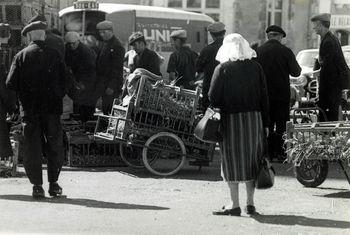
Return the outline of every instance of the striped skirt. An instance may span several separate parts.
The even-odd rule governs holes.
[[[223,140],[220,144],[221,156],[222,156],[221,167],[221,175],[225,181],[238,182],[244,182],[254,180],[256,179],[258,168],[258,160],[263,153],[264,129],[262,123],[261,113],[256,111],[254,112],[238,113],[221,116],[223,135]]]

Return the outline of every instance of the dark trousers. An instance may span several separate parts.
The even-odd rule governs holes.
[[[95,106],[91,105],[82,105],[74,104],[74,113],[75,113],[79,114],[79,118],[84,124],[87,121],[95,119],[93,115],[95,111]]]
[[[26,173],[31,183],[35,185],[42,185],[43,181],[42,176],[42,157],[44,152],[47,159],[47,165],[48,181],[52,183],[57,181],[63,164],[64,158],[63,133],[60,119],[60,115],[40,115],[36,116],[29,116],[23,117],[23,145],[24,156],[23,162]]]
[[[288,102],[278,101],[270,101],[270,117],[269,132],[268,143],[269,151],[270,155],[272,158],[280,155],[284,156],[285,155],[283,146],[284,144],[283,135],[286,131],[286,123],[289,119],[289,112],[290,108],[289,106],[290,104],[288,100]]]
[[[6,158],[13,155],[12,149],[10,141],[9,132],[8,126],[6,120],[6,115],[4,114],[0,114],[0,160],[2,157],[6,157]]]
[[[327,105],[320,103],[319,104],[319,108],[321,108],[325,113],[327,120],[321,113],[319,116],[319,120],[320,122],[327,121],[338,121],[339,119],[339,110],[340,102],[332,105]]]

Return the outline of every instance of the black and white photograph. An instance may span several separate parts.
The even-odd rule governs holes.
[[[47,234],[196,235],[278,235],[343,235],[350,234],[350,0],[0,0],[0,235]]]

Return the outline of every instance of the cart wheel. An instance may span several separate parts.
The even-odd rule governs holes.
[[[296,166],[295,169],[296,177],[298,181],[302,184],[307,187],[316,187],[322,184],[325,180],[327,176],[328,172],[328,162],[325,160],[305,160],[300,163],[300,166]]]
[[[150,137],[146,142],[142,152],[143,162],[146,168],[151,172],[157,175],[168,176],[174,174],[180,170],[183,165],[185,161],[186,151],[184,144],[180,138],[174,134],[166,132],[160,132]]]
[[[123,144],[121,143],[119,146],[120,155],[123,161],[129,166],[135,168],[144,168],[144,165],[142,161],[142,147],[139,147],[131,145]]]

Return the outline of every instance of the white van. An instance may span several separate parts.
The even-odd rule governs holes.
[[[167,75],[166,68],[170,54],[174,50],[171,46],[170,39],[170,35],[172,31],[180,29],[186,30],[188,37],[187,42],[195,52],[199,52],[208,42],[208,36],[206,28],[214,20],[207,15],[168,8],[138,5],[103,3],[103,1],[95,2],[97,1],[79,0],[71,7],[66,8],[60,11],[59,14],[61,21],[62,32],[71,31],[75,31],[79,32],[87,44],[94,46],[95,40],[98,36],[96,29],[96,24],[104,20],[108,20],[113,22],[113,28],[114,32],[128,50],[128,39],[132,32],[139,31],[143,32],[149,48],[156,51],[165,58],[165,62],[162,64],[161,71],[163,75]]]

